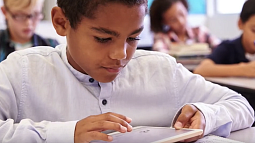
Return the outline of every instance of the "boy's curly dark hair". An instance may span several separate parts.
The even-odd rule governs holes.
[[[140,5],[144,4],[146,5],[146,9],[147,11],[147,6],[148,0],[57,0],[57,4],[63,11],[65,15],[68,19],[70,23],[71,27],[75,29],[77,25],[78,24],[80,23],[83,16],[89,18],[94,18],[94,14],[97,9],[99,5],[104,5],[108,3],[120,3],[129,6]]]
[[[255,0],[248,0],[244,3],[240,16],[240,18],[243,23],[247,22],[251,16],[255,15]]]

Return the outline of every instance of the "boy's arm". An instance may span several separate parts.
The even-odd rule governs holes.
[[[255,62],[246,63],[234,64],[226,65],[228,64],[216,64],[210,59],[205,59],[194,71],[195,74],[199,74],[205,77],[223,77],[238,76],[251,77],[255,77]]]
[[[202,77],[200,75],[192,74],[181,65],[177,64],[176,68],[176,72],[174,76],[176,79],[174,84],[177,84],[175,91],[177,97],[180,97],[177,102],[181,105],[190,104],[194,105],[198,110],[202,112],[205,118],[206,124],[204,132],[205,136],[210,133],[221,136],[228,136],[232,130],[233,131],[245,128],[250,127],[254,121],[254,111],[253,109],[245,98],[239,94],[225,87],[220,86],[207,81]]]
[[[132,127],[128,124],[131,122],[131,119],[119,114],[111,113],[107,113],[98,115],[90,116],[79,121],[66,121],[60,122],[45,120],[41,121],[44,117],[38,121],[34,121],[30,118],[40,116],[40,113],[35,113],[31,116],[23,117],[24,112],[22,110],[23,106],[27,106],[24,100],[23,96],[27,96],[27,91],[23,89],[23,85],[30,84],[25,81],[27,80],[22,80],[22,78],[26,78],[26,74],[24,74],[24,70],[21,68],[26,68],[24,60],[16,51],[8,56],[7,60],[3,61],[0,65],[0,142],[9,143],[7,142],[16,143],[46,143],[72,143],[89,142],[93,140],[101,140],[110,141],[109,136],[100,132],[106,130],[115,130],[121,132],[131,131]],[[36,106],[29,107],[36,109]]]
[[[25,96],[27,95],[21,91],[22,87],[18,86],[14,86],[7,75],[7,73],[12,73],[12,79],[16,81],[17,85],[21,85],[21,68],[18,63],[23,61],[19,57],[16,53],[9,56],[13,58],[8,58],[8,62],[4,60],[0,65],[0,142],[6,142],[4,143],[12,142],[29,143],[36,142],[41,143],[46,142],[50,143],[51,142],[59,142],[68,143],[74,141],[74,134],[75,126],[77,121],[65,122],[53,122],[47,121],[35,122],[29,119],[21,119],[22,113],[20,110],[24,106],[24,101],[19,97],[17,93],[21,93],[21,96]]]

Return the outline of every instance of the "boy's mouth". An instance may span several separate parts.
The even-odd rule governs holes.
[[[119,66],[117,67],[104,67],[108,72],[113,73],[119,73],[123,68],[123,66]]]

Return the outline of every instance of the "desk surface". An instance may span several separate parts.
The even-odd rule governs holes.
[[[228,138],[234,140],[243,142],[247,143],[251,143],[255,142],[255,127],[251,127],[253,128],[248,128],[243,130],[232,132]]]
[[[237,77],[223,77],[225,78],[221,77],[206,77],[205,79],[212,82],[226,85],[234,86],[238,87],[245,88],[253,90],[255,90],[255,78],[251,78]]]

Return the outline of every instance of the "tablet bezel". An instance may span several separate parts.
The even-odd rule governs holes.
[[[152,143],[163,143],[176,142],[180,141],[194,137],[201,135],[203,132],[203,130],[201,129],[192,129],[184,128],[179,130],[187,130],[191,132],[188,132],[184,133],[169,137],[165,138],[162,139],[154,142]],[[144,127],[149,128],[147,129],[154,128],[163,128],[172,130],[176,130],[175,128],[169,127],[160,127],[144,126],[136,126],[138,127],[134,127],[133,130],[134,130]],[[114,132],[109,134],[108,135],[122,134],[119,132]]]

